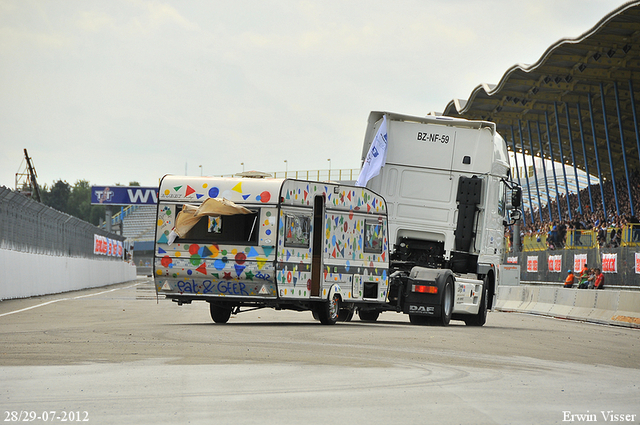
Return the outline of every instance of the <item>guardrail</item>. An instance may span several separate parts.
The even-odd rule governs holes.
[[[629,327],[640,328],[640,292],[621,290],[603,290],[573,289],[558,287],[522,285],[518,286],[503,286],[498,288],[497,301],[494,308],[499,311],[530,313],[559,318],[585,321],[589,322]]]

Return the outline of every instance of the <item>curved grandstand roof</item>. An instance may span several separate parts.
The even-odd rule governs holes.
[[[593,134],[595,134],[597,153],[603,177],[611,177],[607,137],[610,143],[611,160],[616,178],[624,172],[623,144],[629,171],[640,170],[637,112],[636,103],[640,102],[640,10],[640,1],[630,1],[607,15],[590,30],[576,39],[562,39],[548,48],[534,65],[516,65],[507,70],[497,85],[481,84],[474,89],[467,100],[455,99],[448,103],[443,113],[450,116],[492,121],[496,123],[499,131],[506,139],[510,150],[521,150],[532,151],[534,155],[560,160],[561,148],[564,162],[573,161],[576,166],[592,174],[597,174]],[[587,160],[583,157],[583,139]],[[549,139],[553,150],[550,154]]]

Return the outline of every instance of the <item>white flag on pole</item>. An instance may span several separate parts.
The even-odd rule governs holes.
[[[388,141],[387,132],[387,122],[386,115],[383,115],[383,120],[378,130],[370,147],[360,173],[356,182],[356,186],[364,187],[370,179],[378,175],[381,169],[386,164],[387,146]]]

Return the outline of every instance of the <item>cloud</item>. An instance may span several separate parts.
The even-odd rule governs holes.
[[[380,0],[274,1],[237,0],[232,2],[119,0],[107,1],[32,2],[0,0],[0,86],[0,130],[2,146],[0,184],[11,185],[26,146],[43,181],[87,179],[96,185],[135,180],[151,186],[165,173],[183,174],[186,162],[191,173],[202,163],[205,174],[227,174],[239,171],[241,161],[247,169],[281,171],[287,158],[289,170],[326,168],[331,157],[333,169],[357,167],[368,113],[375,109],[419,115],[441,110],[451,98],[468,96],[472,88],[483,82],[497,82],[508,67],[517,62],[533,62],[559,37],[581,34],[619,3],[604,0],[516,2],[503,0],[471,1],[403,0],[391,3]]]

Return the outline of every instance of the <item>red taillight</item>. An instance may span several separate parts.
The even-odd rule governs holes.
[[[412,285],[412,292],[435,294],[439,293],[438,292],[438,288],[436,286],[418,285]]]

